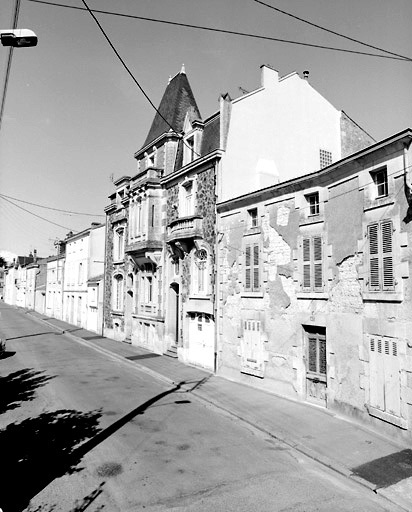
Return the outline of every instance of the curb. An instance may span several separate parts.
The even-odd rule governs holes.
[[[395,505],[408,512],[410,509],[410,504],[403,501],[405,500],[394,501],[390,496],[386,495],[385,489],[378,489],[376,485],[352,473],[352,471],[329,458],[317,453],[312,449],[304,446],[292,438],[273,433],[265,427],[242,416],[208,398],[194,388],[192,389],[190,385],[181,387],[199,400],[220,410],[272,438],[286,445],[312,460],[329,469],[345,477],[380,496]],[[29,311],[25,311],[31,318],[40,323],[45,324],[71,339],[106,356],[115,361],[120,362],[131,368],[137,369],[166,384],[171,385],[177,385],[175,381],[134,361],[130,361],[126,358],[100,346],[91,343],[45,320],[34,315]]]

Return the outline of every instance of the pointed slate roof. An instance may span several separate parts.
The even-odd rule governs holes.
[[[183,66],[182,71],[170,79],[155,116],[148,134],[142,147],[144,147],[156,139],[163,134],[169,132],[171,125],[176,133],[182,132],[186,114],[188,111],[191,121],[196,119],[201,120],[201,116]]]

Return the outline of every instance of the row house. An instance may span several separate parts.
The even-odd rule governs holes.
[[[412,131],[408,129],[383,141],[373,144],[320,170],[218,203],[218,373],[223,376],[291,398],[310,402],[350,416],[389,433],[410,438],[412,429],[412,288],[410,282],[412,267],[411,251],[412,243]]]
[[[296,72],[280,78],[277,72],[268,66],[261,66],[261,87],[233,101],[228,94],[220,96],[218,111],[206,119],[202,119],[184,69],[169,81],[146,139],[141,149],[135,153],[137,172],[134,176],[123,176],[114,183],[116,189],[110,197],[111,203],[106,207],[107,225],[104,323],[106,335],[119,340],[124,340],[156,352],[176,356],[183,361],[210,369],[216,369],[217,343],[215,319],[218,303],[216,288],[216,243],[216,202],[283,181],[326,165],[374,141],[343,112],[336,109],[309,85],[306,74],[302,79]]]
[[[36,250],[33,255],[31,252],[29,256],[18,256],[14,259],[12,264],[6,269],[4,281],[5,295],[4,299],[6,303],[21,307],[26,307],[26,295],[27,291],[26,287],[27,281],[27,266],[33,263],[37,257]]]
[[[56,242],[57,254],[48,258],[47,265],[46,290],[46,309],[45,313],[49,316],[61,320],[63,319],[63,281],[65,262],[65,244],[64,240],[59,242]]]
[[[26,267],[26,298],[24,307],[27,309],[34,310],[41,314],[44,314],[46,309],[46,287],[47,265],[47,259],[40,259],[34,258],[34,261]]]
[[[91,227],[75,234],[71,234],[64,240],[65,248],[65,255],[62,294],[63,298],[62,311],[62,319],[71,324],[97,332],[101,332],[101,325],[98,319],[102,320],[101,315],[98,310],[98,303],[103,304],[100,298],[99,287],[102,291],[102,280],[104,266],[105,228],[104,224],[92,223]],[[56,272],[60,261],[56,258]],[[93,304],[88,303],[92,299]]]

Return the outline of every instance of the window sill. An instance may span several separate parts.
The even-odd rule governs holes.
[[[397,426],[405,430],[409,429],[408,428],[408,423],[406,419],[399,417],[385,411],[382,411],[370,405],[366,405],[369,415],[377,418]]]
[[[321,292],[311,291],[313,290],[309,291],[303,291],[296,293],[296,297],[299,299],[313,299],[328,300],[329,298],[329,293],[323,291]]]
[[[242,292],[241,294],[241,298],[263,298],[264,296],[264,292],[262,291],[255,292],[249,291],[251,292]]]
[[[124,316],[124,311],[114,310],[111,311],[111,312],[113,316]]]
[[[363,293],[363,301],[366,302],[370,301],[377,302],[402,302],[404,299],[402,292],[391,292],[389,291],[385,292],[381,291],[377,292],[372,292],[368,291]]]
[[[317,214],[319,215],[308,216],[304,218],[302,218],[299,222],[299,226],[310,225],[321,223],[325,222],[324,221],[324,216],[321,214]]]
[[[113,264],[116,265],[122,264],[124,263],[124,259],[115,259],[117,260],[113,260]]]
[[[261,226],[257,226],[251,227],[249,226],[244,234],[244,236],[254,235],[262,233],[261,232]]]

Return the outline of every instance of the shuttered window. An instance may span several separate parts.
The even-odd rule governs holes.
[[[260,291],[260,255],[259,244],[251,244],[245,246],[245,291]]]
[[[369,254],[369,272],[368,287],[370,291],[390,291],[395,289],[395,282],[393,256],[393,226],[391,220],[385,220],[380,222],[369,225],[367,231]]]
[[[312,291],[323,291],[323,241],[321,236],[303,238],[302,243],[302,255],[303,267],[302,286],[303,290]]]

